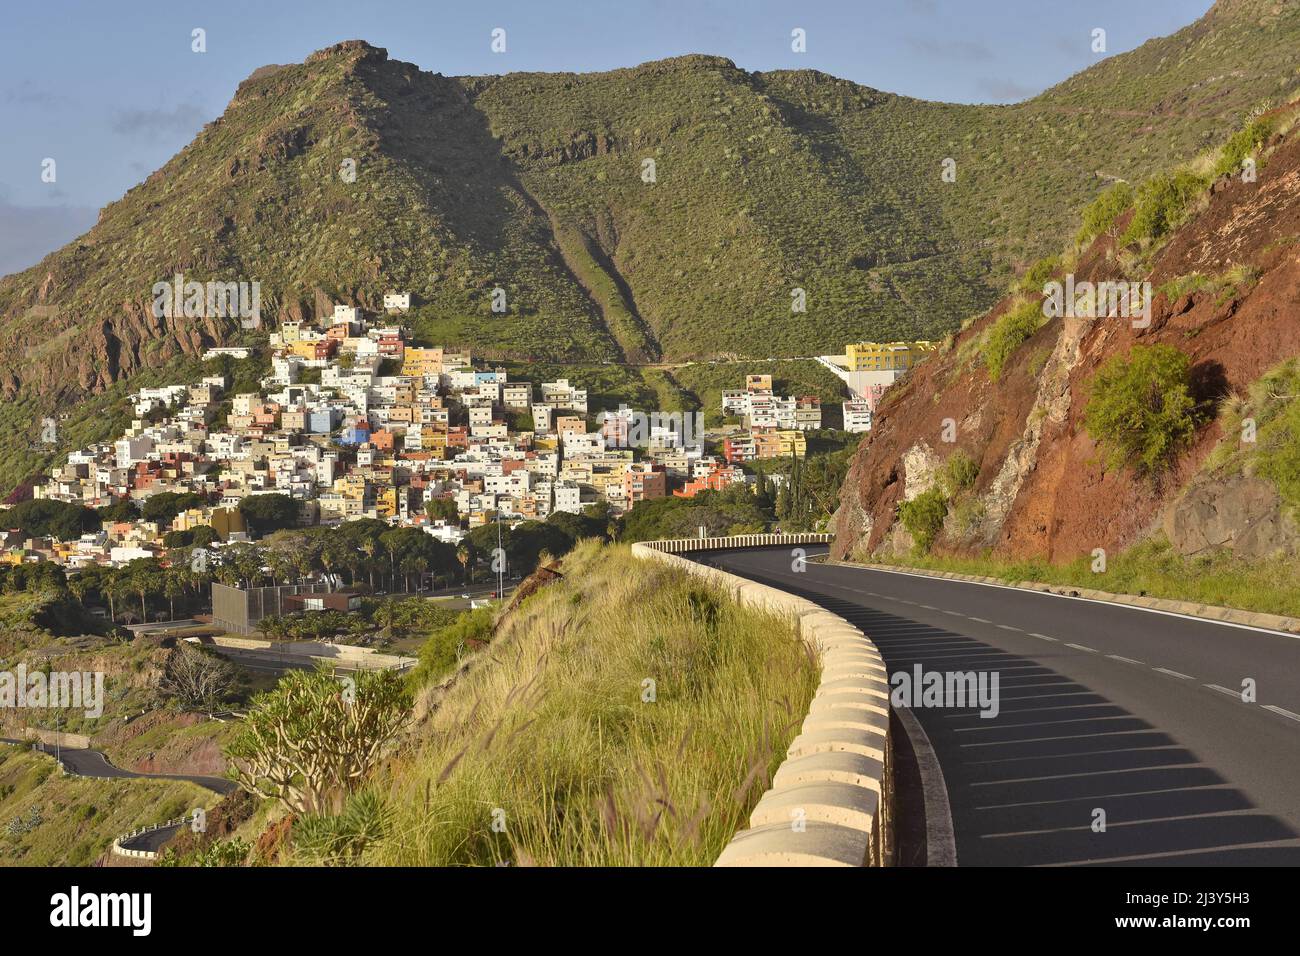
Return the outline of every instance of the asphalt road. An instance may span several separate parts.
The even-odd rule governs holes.
[[[120,845],[125,849],[158,853],[162,848],[177,832],[182,824],[177,824],[149,831],[130,838],[122,839]]]
[[[687,555],[815,601],[851,621],[876,642],[892,676],[921,664],[925,671],[998,673],[1000,710],[995,718],[981,717],[977,707],[914,707],[942,768],[951,807],[958,865],[1138,864],[1143,865],[1300,865],[1300,641],[1298,637],[1096,602],[906,574],[808,563],[804,572],[794,572],[789,548]],[[1241,689],[1246,678],[1256,682],[1256,702],[1242,702]]]
[[[98,778],[138,778],[183,780],[191,782],[220,794],[226,794],[234,790],[236,786],[233,781],[219,777],[195,775],[139,773],[121,768],[112,764],[104,753],[98,750],[62,747],[57,748],[41,743],[37,748],[52,756],[57,755],[69,773],[79,776]],[[26,744],[27,742],[0,737],[0,742],[15,744]]]

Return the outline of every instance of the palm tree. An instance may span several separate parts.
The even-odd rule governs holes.
[[[386,532],[380,538],[381,543],[389,555],[391,572],[390,576],[391,584],[391,590],[396,590],[397,570],[396,563],[396,559],[399,548],[399,538],[392,532]]]
[[[327,590],[332,590],[332,576],[334,569],[344,563],[346,557],[335,540],[331,538],[324,543],[319,552],[319,560],[326,575]]]
[[[115,623],[117,619],[116,601],[130,592],[121,572],[113,572],[107,578],[102,587],[102,592],[109,601],[110,609],[110,619]]]
[[[295,552],[291,560],[297,572],[299,583],[312,572],[314,561],[314,557],[310,551],[304,548]]]
[[[67,585],[68,589],[76,597],[78,601],[84,605],[85,597],[89,590],[91,582],[83,573],[74,576],[68,580]]]
[[[462,583],[472,583],[472,573],[470,569],[471,547],[467,542],[462,542],[457,548],[456,555],[459,562],[462,566],[463,571],[462,578]]]
[[[175,621],[175,598],[184,596],[186,592],[186,579],[189,573],[181,568],[172,567],[167,569],[164,573],[163,585],[164,593],[169,603],[169,620]]]
[[[376,622],[383,626],[383,637],[391,638],[397,615],[396,600],[383,600],[376,609],[375,616]]]
[[[293,572],[293,565],[290,555],[275,549],[270,549],[267,554],[267,564],[270,569],[273,581],[277,583],[281,581],[286,585],[290,583],[290,579]]]
[[[141,567],[131,574],[131,579],[135,592],[139,595],[141,602],[141,623],[147,622],[147,612],[146,601],[147,595],[155,590],[151,572]]]
[[[268,638],[272,640],[282,640],[288,632],[289,622],[285,617],[272,615],[262,618],[258,623],[258,629]]]
[[[360,545],[360,549],[366,556],[366,565],[368,573],[371,593],[374,591],[374,570],[373,561],[376,548],[376,541],[372,538],[365,538]]]
[[[403,573],[403,578],[404,590],[409,592],[410,588],[410,577],[425,570],[425,563],[417,555],[410,555],[402,560],[401,565]]]

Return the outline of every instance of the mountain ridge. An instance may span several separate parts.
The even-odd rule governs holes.
[[[303,63],[264,65],[239,84],[226,110],[164,166],[102,211],[93,229],[28,270],[0,279],[0,396],[12,406],[0,423],[29,436],[39,416],[192,359],[209,346],[250,340],[236,321],[156,319],[148,308],[152,283],[173,277],[259,280],[265,321],[319,318],[335,300],[376,308],[386,289],[410,290],[420,304],[407,319],[416,336],[498,358],[563,362],[817,354],[854,339],[937,336],[990,305],[1011,273],[1059,242],[1077,207],[1107,180],[1096,171],[1132,179],[1194,154],[1208,139],[1234,129],[1245,109],[1290,81],[1285,51],[1300,34],[1292,4],[1259,27],[1234,4],[1173,35],[1104,61],[1027,103],[995,107],[928,103],[865,87],[815,71],[747,72],[725,57],[694,53],[603,73],[446,77],[397,60],[363,40],[344,41],[311,54]],[[1150,131],[1151,96],[1197,83],[1204,94],[1183,103],[1195,116],[1166,107]],[[20,455],[0,476],[4,485],[41,459]],[[1153,93],[1144,73],[1152,56],[1167,58]],[[940,179],[943,159],[956,159],[956,184]],[[505,292],[506,315],[490,310],[495,288]],[[795,289],[806,292],[808,312],[790,310]],[[345,158],[356,161],[355,182],[339,177]],[[643,180],[644,161],[654,160],[655,182]]]

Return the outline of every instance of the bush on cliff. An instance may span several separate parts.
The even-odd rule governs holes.
[[[1178,452],[1192,440],[1197,426],[1197,403],[1192,394],[1189,356],[1171,346],[1160,344],[1151,346],[1135,346],[1127,357],[1115,355],[1096,372],[1084,417],[1085,426],[1092,438],[1104,449],[1108,466],[1113,468],[1132,467],[1140,473],[1151,475],[1163,470]]]

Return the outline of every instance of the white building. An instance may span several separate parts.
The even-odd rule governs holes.
[[[872,414],[869,404],[866,400],[850,400],[842,403],[843,417],[843,427],[845,431],[852,433],[868,432],[872,425]]]
[[[146,435],[132,438],[122,438],[115,442],[115,461],[118,468],[129,468],[138,462],[145,461],[154,450],[154,440]]]

